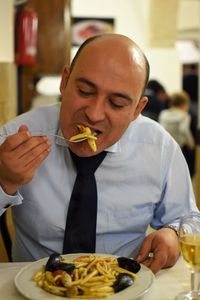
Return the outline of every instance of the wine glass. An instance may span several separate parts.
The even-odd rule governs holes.
[[[179,239],[181,251],[183,258],[191,271],[191,290],[188,292],[182,292],[176,296],[175,300],[200,300],[200,213],[196,212],[191,213],[191,214],[181,217],[180,221],[179,230]]]

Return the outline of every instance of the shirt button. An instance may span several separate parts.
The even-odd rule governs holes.
[[[4,209],[6,209],[10,207],[10,204],[8,204],[4,206]]]

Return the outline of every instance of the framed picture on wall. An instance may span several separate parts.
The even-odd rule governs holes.
[[[76,17],[72,19],[72,42],[73,46],[79,46],[88,38],[98,34],[106,33],[110,33],[114,31],[114,19],[112,18],[89,18],[91,17],[85,18],[80,17]]]

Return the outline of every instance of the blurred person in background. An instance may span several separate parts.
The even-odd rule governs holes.
[[[184,66],[184,72],[182,84],[184,92],[185,91],[189,94],[190,98],[190,106],[189,113],[191,117],[191,124],[190,126],[191,130],[196,142],[197,142],[197,128],[198,116],[197,111],[198,113],[198,106],[197,108],[198,102],[198,97],[199,92],[198,87],[198,65],[199,64],[196,63],[192,64],[188,64]],[[184,153],[185,157],[189,164],[190,171],[193,175],[195,172],[195,150],[191,150],[185,147],[184,149]]]
[[[190,128],[191,122],[191,117],[189,113],[190,103],[190,97],[185,91],[181,91],[175,93],[171,95],[170,100],[170,105],[169,109],[166,109],[161,112],[159,116],[159,123],[170,133],[180,146],[184,154],[189,167],[191,176],[195,175],[194,174],[194,161],[193,152],[195,148],[195,140],[192,133]]]
[[[196,64],[192,64],[185,67],[185,69],[183,77],[183,83],[182,81],[183,86],[183,90],[184,90],[190,95],[191,103],[197,103],[198,101],[198,65]]]
[[[197,132],[197,118],[198,118],[197,114],[198,108],[197,110],[198,98],[198,65],[196,64],[192,64],[190,65],[186,65],[185,67],[182,84],[183,88],[183,90],[187,92],[189,94],[190,98],[190,107],[189,112],[191,116],[191,125],[190,127],[195,138],[196,140]]]
[[[156,121],[158,121],[158,117],[160,113],[162,110],[167,108],[168,106],[168,95],[165,88],[164,87],[160,82],[154,79],[148,81],[147,87],[145,91],[145,96],[147,96],[149,100],[148,103],[143,110],[142,114]]]

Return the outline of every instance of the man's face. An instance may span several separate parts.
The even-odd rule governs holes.
[[[87,141],[75,144],[70,143],[69,145],[72,151],[80,156],[90,156],[99,153],[119,140],[129,125],[138,115],[146,104],[147,99],[143,98],[139,101],[144,83],[145,71],[143,65],[137,64],[130,58],[131,53],[127,59],[127,53],[121,53],[119,49],[114,49],[113,56],[109,55],[100,47],[91,46],[85,47],[80,54],[70,74],[66,67],[64,70],[61,85],[62,102],[61,106],[60,121],[61,129],[64,137],[68,138],[79,133],[77,123],[90,128],[93,132],[97,133],[97,151],[95,154],[88,145]]]

